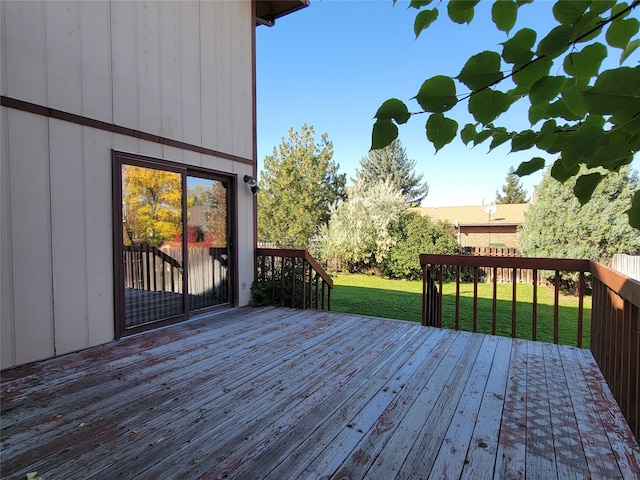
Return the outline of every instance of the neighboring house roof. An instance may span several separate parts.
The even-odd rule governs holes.
[[[521,225],[524,221],[525,212],[528,210],[530,203],[523,204],[502,204],[496,205],[497,209],[491,216],[491,220],[485,210],[487,206],[478,205],[472,206],[436,207],[422,207],[411,209],[421,214],[428,216],[435,222],[444,220],[453,225],[457,224],[462,226],[501,225]]]
[[[256,0],[256,25],[261,24],[269,26],[273,26],[276,19],[308,6],[311,2],[308,0]]]

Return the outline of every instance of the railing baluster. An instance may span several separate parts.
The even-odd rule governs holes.
[[[533,274],[533,283],[532,306],[532,340],[537,341],[537,295],[538,277],[538,273],[537,269],[533,269],[532,276]]]
[[[262,269],[256,276],[256,282],[271,282],[271,304],[303,309],[314,308],[330,309],[330,296],[333,283],[330,277],[315,260],[304,250],[257,248],[257,254],[260,259],[259,264]],[[303,282],[300,286],[300,296],[298,296],[298,282]],[[266,261],[266,257],[270,257],[270,261]],[[279,283],[279,291],[275,284]],[[314,300],[314,288],[315,290],[315,303]],[[318,296],[322,296],[321,301]]]
[[[473,270],[473,322],[472,331],[477,333],[478,315],[478,267],[474,265]]]
[[[423,289],[422,296],[422,325],[427,327],[427,310],[428,292],[429,272],[428,265],[422,264]]]
[[[582,349],[583,323],[583,308],[584,304],[585,284],[585,279],[584,272],[580,272],[579,277],[579,289],[578,293],[579,297],[578,314],[577,337],[577,347]]]
[[[284,291],[285,293],[285,270],[286,266],[285,263],[286,257],[282,255],[281,260],[281,269],[280,273],[281,275],[281,279],[280,277],[281,282],[280,297],[281,297],[280,302],[281,306],[284,306],[285,302]]]
[[[439,291],[437,309],[437,315],[438,327],[442,328],[442,316],[443,294],[443,287],[442,289],[443,281],[443,266],[441,263],[439,266]]]
[[[306,302],[307,298],[306,293],[306,284],[307,286],[306,277],[306,262],[303,258],[302,263],[302,309],[306,309]]]
[[[516,272],[516,268],[513,268],[511,273],[512,289],[512,304],[511,327],[511,334],[512,338],[516,338],[516,318],[517,296],[517,289]]]
[[[496,335],[497,327],[497,267],[494,266],[492,269],[493,278],[492,279],[493,286],[492,299],[492,327],[491,329],[492,335]]]
[[[291,286],[292,284],[291,291],[291,307],[295,309],[296,289],[296,261],[295,257],[291,257]]]
[[[554,314],[553,333],[554,345],[559,343],[558,333],[559,321],[559,301],[560,279],[560,274],[558,270],[555,271],[554,286]]]
[[[271,255],[271,305],[274,305],[276,300],[276,260],[275,256]]]
[[[460,330],[460,266],[456,266],[456,288],[455,311],[455,330]]]

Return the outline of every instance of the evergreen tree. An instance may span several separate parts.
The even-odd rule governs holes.
[[[640,252],[640,234],[628,224],[625,211],[634,193],[640,189],[637,174],[625,166],[619,173],[610,173],[603,178],[593,193],[590,201],[581,207],[572,190],[575,180],[561,183],[553,178],[550,171],[546,171],[541,182],[536,189],[536,202],[530,206],[520,233],[520,246],[525,256],[593,259],[607,264],[615,253],[624,253],[631,254]],[[583,168],[582,175],[590,174]]]
[[[527,192],[520,184],[520,180],[516,172],[515,168],[511,166],[506,177],[505,176],[506,183],[502,187],[503,195],[496,191],[496,204],[519,204],[528,202]]]
[[[401,192],[407,199],[409,206],[418,206],[427,195],[429,187],[426,182],[422,183],[423,174],[417,175],[414,170],[416,161],[408,158],[399,138],[383,149],[370,151],[367,156],[360,160],[361,170],[356,170],[356,178],[361,180],[367,188],[381,181],[389,181],[392,186]]]
[[[289,129],[287,140],[283,139],[281,145],[273,150],[273,154],[264,159],[264,169],[260,175],[258,201],[258,231],[260,240],[278,242],[286,247],[306,249],[312,236],[317,233],[317,229],[328,221],[330,207],[345,196],[346,175],[338,173],[339,165],[333,161],[333,146],[325,132],[317,144],[313,127],[304,124],[299,133]]]

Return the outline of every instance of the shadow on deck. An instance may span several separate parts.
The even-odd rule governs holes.
[[[360,478],[381,479],[404,478],[639,478],[640,450],[589,350],[571,347],[427,327],[413,323],[310,310],[278,308],[245,308],[203,317],[94,348],[2,372],[1,399],[2,426],[1,460],[2,478],[23,478],[34,470],[45,479],[176,478]]]

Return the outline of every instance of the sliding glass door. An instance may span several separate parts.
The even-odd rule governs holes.
[[[232,303],[230,248],[230,198],[231,180],[214,172],[188,168],[184,166],[115,152],[114,157],[114,184],[115,253],[121,261],[116,263],[116,329],[119,336],[187,318],[192,313]]]
[[[187,229],[188,281],[189,303],[191,309],[198,309],[210,307],[229,302],[229,261],[228,238],[228,184],[222,181],[187,175]]]

